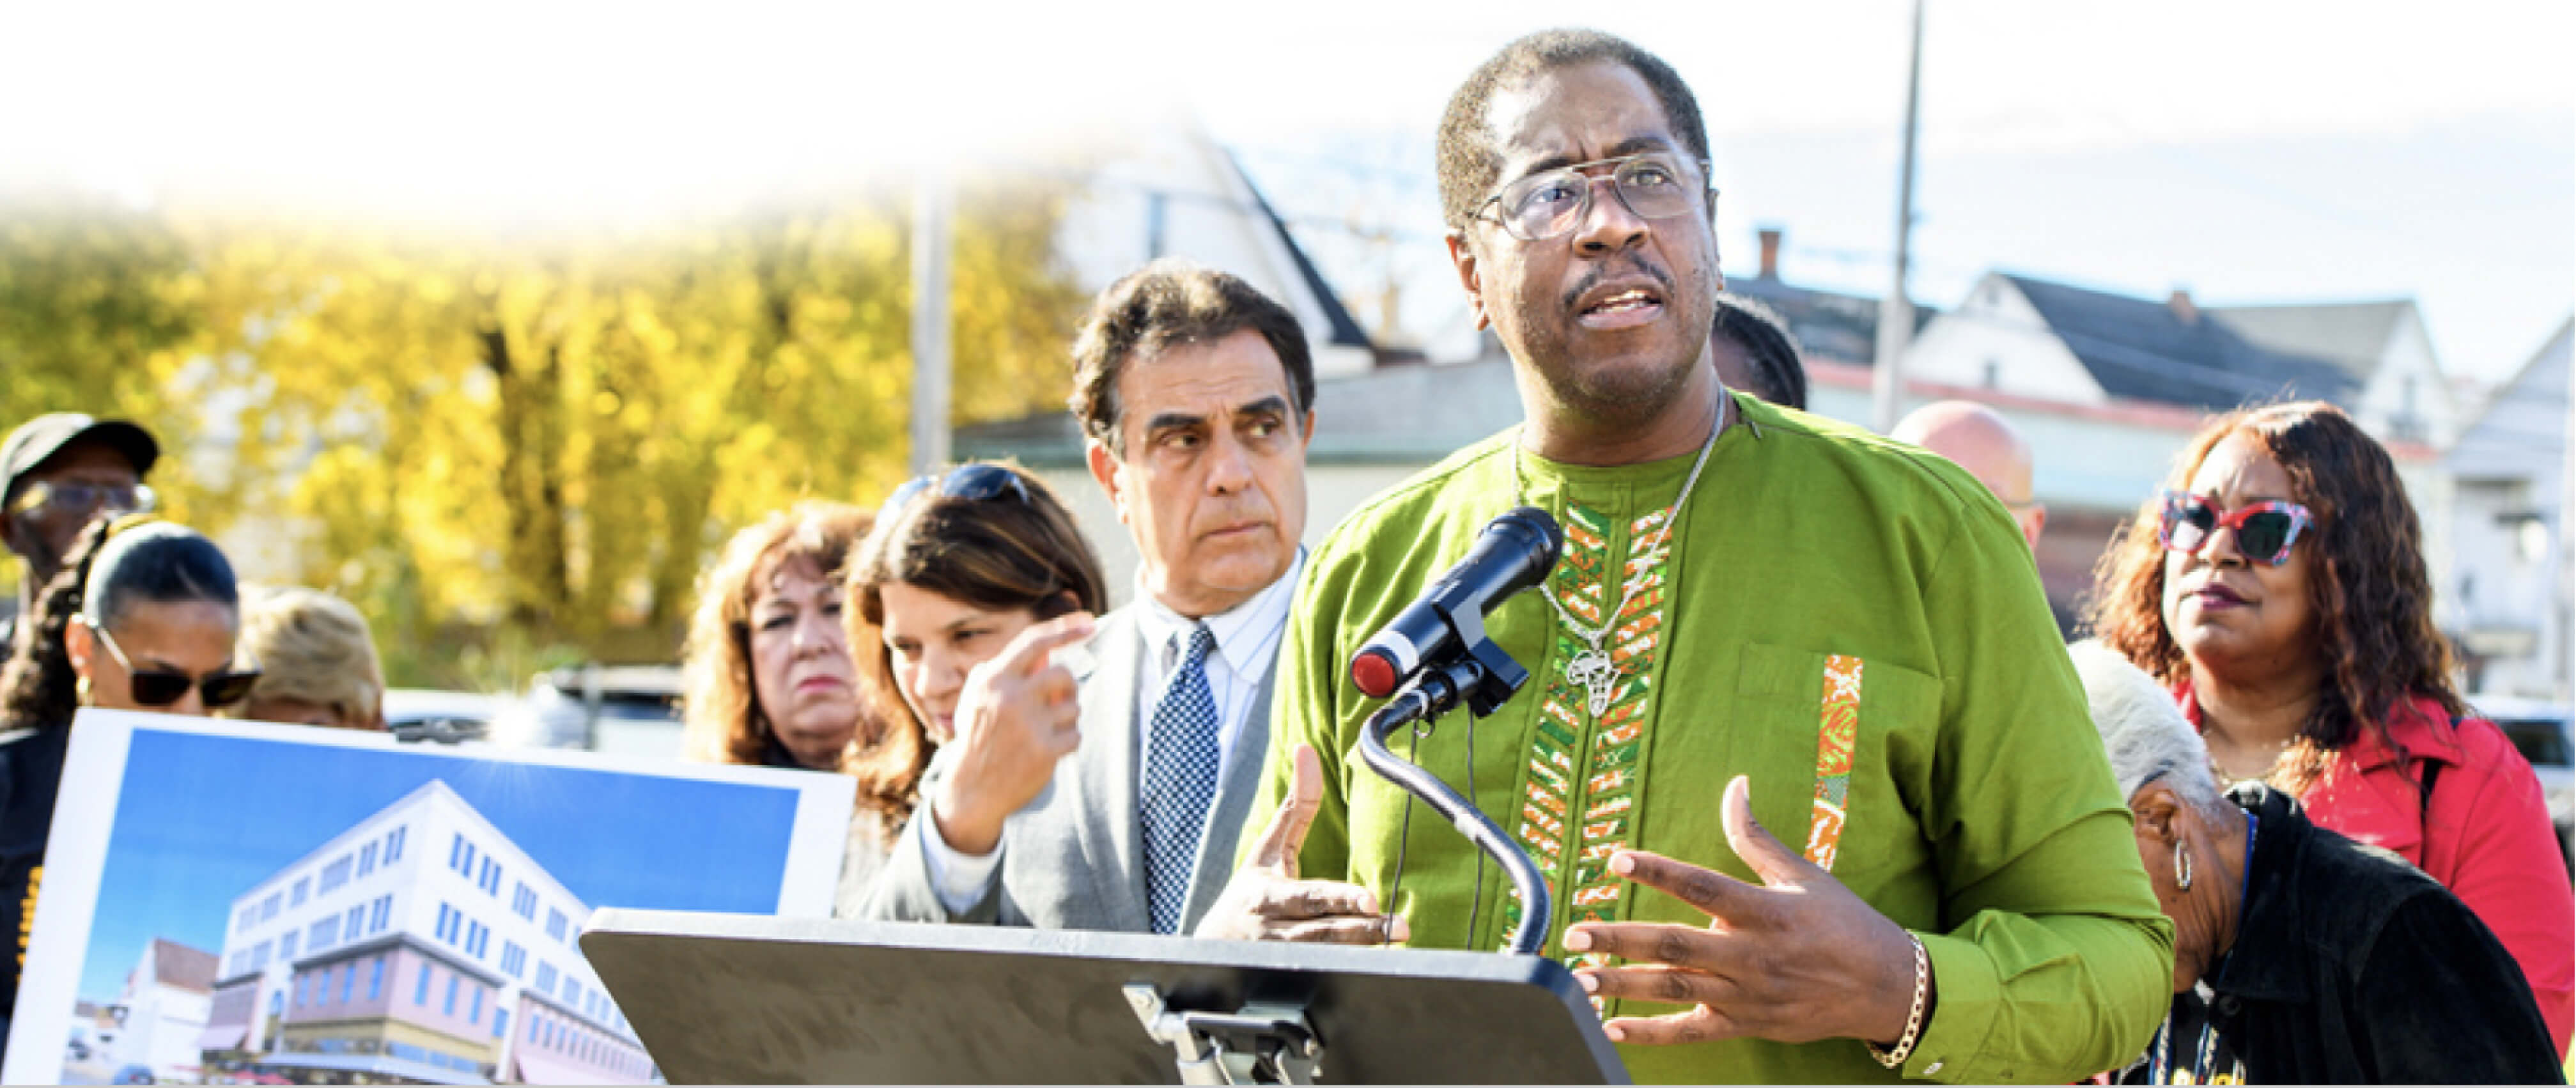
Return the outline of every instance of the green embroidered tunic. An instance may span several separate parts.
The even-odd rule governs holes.
[[[1677,525],[1662,522],[1697,453],[1644,465],[1592,469],[1514,455],[1514,431],[1481,442],[1365,505],[1337,528],[1308,565],[1283,652],[1272,752],[1246,835],[1247,847],[1285,795],[1290,745],[1312,743],[1324,761],[1328,793],[1300,856],[1301,874],[1369,886],[1405,917],[1420,948],[1501,948],[1521,908],[1502,875],[1455,832],[1424,809],[1400,846],[1407,796],[1365,768],[1352,748],[1374,702],[1347,682],[1347,663],[1360,644],[1462,555],[1489,519],[1524,502],[1550,510],[1566,531],[1566,553],[1544,588],[1588,629],[1619,608],[1602,646],[1615,664],[1603,709],[1565,665],[1588,649],[1536,592],[1516,597],[1488,618],[1490,636],[1533,672],[1529,686],[1471,733],[1464,713],[1442,720],[1417,757],[1513,833],[1552,881],[1551,947],[1570,921],[1707,922],[1686,904],[1608,873],[1611,851],[1638,847],[1750,879],[1724,840],[1718,801],[1729,778],[1749,774],[1756,818],[1925,943],[1937,978],[1937,1004],[1905,1075],[1950,1081],[2070,1081],[2140,1054],[2170,999],[2173,936],[2140,867],[2130,823],[2023,541],[1996,499],[1948,461],[1864,432],[1739,395],[1740,422],[1721,436]],[[1696,1046],[1621,1048],[1639,1081],[1844,1081],[1893,1079],[1854,1039],[1794,1045],[1738,1040]],[[1615,1001],[1604,1015],[1662,1015],[1675,1007]]]

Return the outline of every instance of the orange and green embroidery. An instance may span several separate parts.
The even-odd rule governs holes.
[[[1857,738],[1864,661],[1856,657],[1836,655],[1829,657],[1823,676],[1817,760],[1817,781],[1805,858],[1829,872],[1833,868],[1847,816],[1847,790]]]
[[[1639,518],[1627,527],[1631,540],[1624,557],[1613,563],[1604,515],[1573,505],[1564,518],[1566,547],[1546,589],[1580,622],[1596,626],[1623,595],[1629,598],[1603,641],[1613,669],[1597,716],[1593,688],[1560,670],[1550,670],[1541,701],[1516,834],[1549,881],[1566,916],[1562,924],[1617,919],[1627,885],[1607,870],[1609,856],[1630,844],[1651,704],[1652,674],[1662,646],[1670,534],[1662,509]],[[1552,661],[1571,661],[1590,648],[1559,624]],[[1505,906],[1503,932],[1516,928],[1522,906],[1515,895]],[[1579,966],[1607,963],[1596,954],[1571,958]]]

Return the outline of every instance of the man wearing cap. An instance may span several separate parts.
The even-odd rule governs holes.
[[[16,613],[0,622],[0,648],[15,653],[18,617],[29,615],[44,586],[54,578],[81,530],[95,517],[151,509],[153,497],[141,481],[160,456],[157,441],[138,424],[69,412],[45,414],[16,428],[0,446],[0,467],[6,471],[5,495],[0,495],[0,540],[24,562]]]

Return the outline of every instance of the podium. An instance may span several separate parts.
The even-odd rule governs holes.
[[[1490,953],[1201,940],[1182,937],[603,909],[580,940],[585,954],[670,1083],[1627,1083],[1627,1075],[1586,996],[1563,965],[1543,958]]]

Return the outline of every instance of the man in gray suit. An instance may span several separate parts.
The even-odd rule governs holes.
[[[1088,464],[1142,553],[1135,601],[1101,618],[1081,660],[1065,662],[1078,681],[1078,745],[1058,762],[991,750],[996,746],[1037,747],[1000,728],[990,737],[959,736],[925,775],[921,804],[869,894],[865,913],[873,918],[1188,934],[1225,885],[1267,748],[1274,664],[1303,557],[1305,451],[1312,434],[1314,385],[1309,350],[1293,314],[1235,277],[1167,259],[1127,276],[1100,295],[1077,340],[1074,410],[1085,431]],[[1050,685],[1010,683],[999,673],[1044,667],[1036,656],[1012,653],[990,665],[989,698],[1048,700]],[[1001,718],[1047,719],[1043,707]]]

